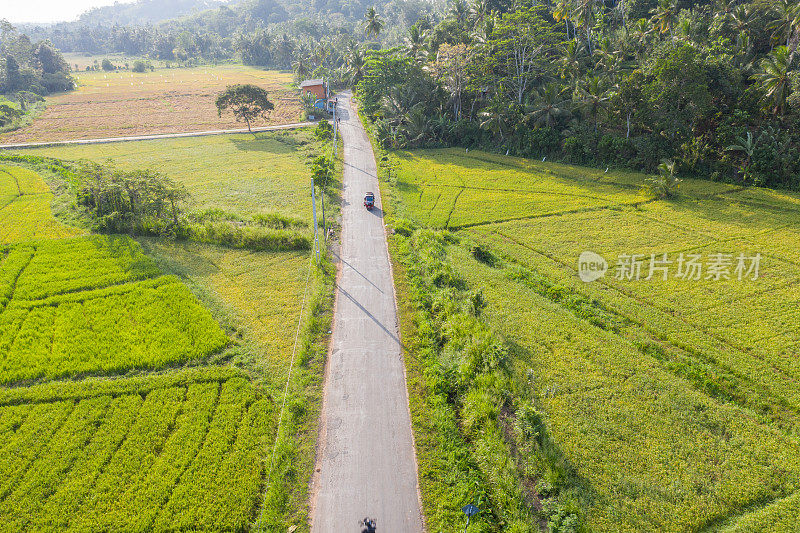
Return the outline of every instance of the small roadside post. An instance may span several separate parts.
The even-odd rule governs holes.
[[[479,511],[478,507],[472,504],[468,504],[463,507],[462,510],[467,517],[467,521],[464,532],[466,533],[468,527],[470,522],[471,517],[476,516]]]

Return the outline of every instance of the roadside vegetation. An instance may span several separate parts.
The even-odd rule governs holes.
[[[800,41],[800,9],[795,2],[647,1],[599,3],[565,0],[546,4],[523,2],[501,6],[455,1],[441,22],[422,18],[410,28],[405,45],[365,52],[353,81],[365,115],[375,122],[376,137],[385,148],[404,148],[455,146],[601,167],[624,167],[653,173],[664,160],[671,161],[674,174],[728,182],[800,189],[800,139],[794,134],[800,114],[797,46]]]
[[[327,141],[319,138],[310,130],[262,134],[258,136],[235,136],[126,143],[122,145],[69,146],[37,149],[17,154],[2,154],[0,158],[41,169],[67,185],[74,202],[73,209],[88,216],[90,226],[100,232],[140,235],[159,235],[258,251],[306,250],[310,248],[310,176],[317,175],[318,191],[325,190],[330,225],[336,226],[338,187],[330,154],[323,154]],[[197,155],[207,152],[211,145],[218,149],[211,158]],[[278,211],[264,211],[265,206],[274,206]],[[54,159],[51,155],[75,160]],[[222,183],[227,185],[222,192],[218,185]]]

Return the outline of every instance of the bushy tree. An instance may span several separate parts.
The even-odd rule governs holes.
[[[251,131],[251,122],[260,117],[266,117],[269,111],[274,109],[273,103],[269,100],[267,91],[257,86],[249,84],[236,84],[228,87],[222,92],[218,96],[215,102],[220,117],[224,110],[230,109],[238,121],[245,121],[248,127],[248,131]]]

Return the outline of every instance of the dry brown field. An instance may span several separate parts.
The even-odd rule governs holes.
[[[177,69],[157,69],[153,72],[135,73],[128,71],[107,72],[97,71],[75,73],[79,87],[74,91],[47,98],[47,109],[27,127],[0,135],[0,143],[25,142],[37,142],[212,130],[245,127],[243,123],[237,123],[231,113],[225,113],[219,118],[214,104],[215,96],[229,84],[250,83],[266,88],[275,107],[267,119],[256,122],[253,126],[285,124],[299,121],[301,106],[296,91],[291,88],[292,76],[289,72],[267,71],[240,65]]]

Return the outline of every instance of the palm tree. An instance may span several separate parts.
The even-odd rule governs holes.
[[[303,55],[298,55],[296,60],[292,62],[292,66],[296,79],[300,81],[308,77],[308,76],[311,71],[309,60]]]
[[[632,35],[634,38],[637,52],[636,53],[640,59],[643,52],[647,47],[647,42],[653,29],[647,19],[641,18],[632,26],[633,30]]]
[[[610,76],[615,81],[620,61],[620,52],[614,49],[612,42],[608,37],[604,37],[598,42],[599,46],[594,50],[593,54],[597,59],[596,66],[603,72]]]
[[[595,134],[598,130],[598,117],[607,110],[612,94],[608,87],[607,81],[599,76],[593,76],[588,78],[584,84],[578,90],[578,106],[584,113],[592,118],[594,127]]]
[[[453,4],[450,9],[450,15],[455,19],[459,26],[463,26],[469,17],[470,10],[466,0],[454,0]]]
[[[679,10],[676,0],[659,0],[659,5],[651,11],[652,17],[651,22],[658,32],[662,34],[668,33],[672,36],[674,26],[677,24]]]
[[[408,36],[406,39],[406,45],[408,56],[415,59],[419,59],[423,55],[425,44],[425,33],[416,23],[408,29]]]
[[[422,104],[418,103],[407,112],[404,118],[406,133],[409,143],[413,146],[420,144],[431,132],[431,121]]]
[[[565,21],[567,38],[568,40],[570,37],[570,27],[569,23],[573,15],[574,7],[574,0],[558,0],[553,7],[552,16],[556,22]]]
[[[731,26],[737,35],[748,34],[750,29],[750,25],[752,21],[752,12],[748,5],[736,5],[731,13]]]
[[[787,47],[790,46],[792,37],[800,25],[800,7],[795,0],[777,0],[773,9],[776,18],[766,25],[766,29],[773,32],[772,38],[774,42],[779,43],[785,42]]]
[[[591,52],[592,46],[592,34],[591,29],[595,22],[595,0],[577,0],[577,3],[573,11],[573,20],[576,26],[583,28],[586,31],[587,45]]]
[[[566,44],[561,55],[561,62],[560,71],[561,77],[575,87],[581,68],[580,50],[577,41],[569,41]]]
[[[754,76],[760,82],[761,88],[764,93],[766,99],[771,100],[774,105],[773,109],[778,115],[783,116],[790,89],[790,81],[789,77],[791,60],[790,59],[789,49],[785,46],[780,46],[769,54],[766,58],[761,61],[761,67],[762,71]]]
[[[659,177],[645,178],[645,185],[657,198],[665,199],[673,197],[682,180],[677,178],[675,161],[671,160],[664,160],[658,165]]]
[[[480,127],[496,134],[500,134],[500,142],[502,145],[504,138],[504,133],[503,128],[505,120],[505,117],[500,105],[495,104],[491,106],[485,111],[480,114],[481,118]]]
[[[384,24],[376,12],[374,6],[369,8],[365,14],[365,19],[364,23],[365,31],[368,37],[370,36],[377,37],[381,31]]]
[[[482,24],[491,14],[491,0],[473,0],[469,8],[469,13],[470,19],[474,22],[476,27]]]
[[[746,181],[750,176],[750,172],[749,170],[752,158],[755,151],[755,143],[753,139],[752,133],[748,131],[746,137],[737,137],[736,140],[737,144],[726,147],[726,151],[735,151],[744,153],[746,157],[742,165],[742,171],[743,181]]]
[[[348,71],[351,81],[351,85],[354,86],[360,81],[363,76],[366,60],[364,52],[356,46],[351,48],[347,57],[347,65]]]
[[[558,119],[570,113],[566,107],[568,100],[562,97],[561,87],[555,82],[551,82],[543,88],[536,91],[533,103],[533,110],[529,115],[533,120],[535,124],[543,125],[549,127],[553,125]]]

